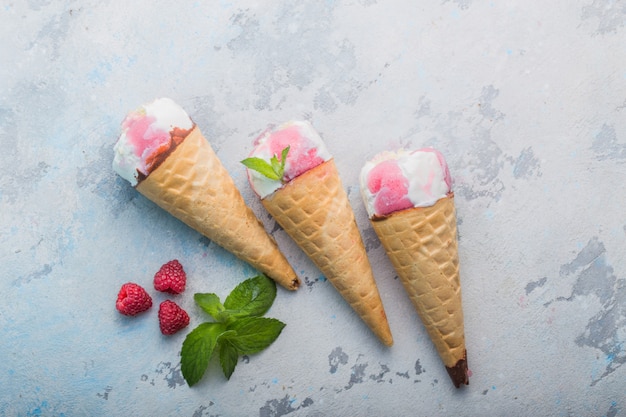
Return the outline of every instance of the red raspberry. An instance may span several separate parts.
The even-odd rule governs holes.
[[[170,300],[167,300],[160,303],[158,315],[160,329],[163,335],[172,335],[188,325],[190,320],[187,312],[180,307],[174,302]]]
[[[152,305],[152,300],[151,298],[144,288],[134,283],[127,283],[122,285],[117,297],[116,306],[117,310],[122,314],[130,316],[133,316],[149,309]]]
[[[175,294],[179,294],[184,291],[186,283],[186,274],[182,266],[178,260],[174,259],[161,266],[160,270],[154,275],[154,286],[156,290]]]

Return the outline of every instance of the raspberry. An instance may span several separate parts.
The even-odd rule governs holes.
[[[134,283],[127,283],[122,285],[117,297],[116,306],[117,310],[122,314],[130,316],[133,316],[149,309],[152,305],[152,300],[151,298],[144,288]]]
[[[163,335],[172,335],[188,325],[190,320],[187,312],[180,307],[174,302],[170,300],[167,300],[160,303],[158,315],[160,329]]]
[[[156,290],[175,294],[179,294],[184,291],[186,283],[186,274],[182,266],[178,260],[174,259],[161,266],[160,270],[154,275],[154,286]]]

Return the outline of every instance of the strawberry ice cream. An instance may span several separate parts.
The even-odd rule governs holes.
[[[401,150],[396,152],[384,152],[378,155],[364,165],[360,178],[362,195],[369,217],[385,216],[391,213],[413,207],[425,207],[434,205],[439,199],[446,196],[451,190],[451,181],[448,167],[442,154],[437,150],[430,148],[425,148],[410,152]]]
[[[115,155],[113,162],[113,169],[122,177],[135,186],[161,163],[187,135],[194,126],[193,121],[181,107],[169,98],[159,98],[128,114],[122,124],[122,132],[114,148]]]
[[[268,129],[255,140],[255,148],[249,156],[260,158],[268,161],[274,156],[280,157],[283,150],[289,145],[289,151],[286,159],[283,177],[278,180],[271,179],[258,172],[251,169],[247,170],[250,183],[253,189],[259,197],[264,198],[298,176],[332,158],[323,141],[319,135],[308,121],[290,121],[274,129]]]

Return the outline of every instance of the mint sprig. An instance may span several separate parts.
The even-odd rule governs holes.
[[[276,285],[274,281],[262,274],[244,281],[236,286],[222,304],[218,296],[212,293],[195,293],[194,299],[199,307],[213,318],[215,322],[202,323],[189,333],[183,343],[181,353],[181,371],[189,386],[196,384],[203,376],[214,353],[218,352],[220,363],[224,374],[228,380],[236,367],[239,356],[256,353],[265,349],[277,339],[286,324],[276,319],[261,317],[269,310],[276,296]]]
[[[270,179],[283,181],[285,165],[290,146],[288,146],[282,150],[280,162],[278,159],[276,154],[270,158],[270,162],[258,157],[248,157],[240,162],[247,167],[260,173]]]

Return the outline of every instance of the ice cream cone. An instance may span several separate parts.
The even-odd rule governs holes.
[[[315,264],[363,320],[385,345],[392,346],[393,340],[381,299],[375,282],[361,236],[357,227],[353,211],[350,205],[333,160],[329,159],[293,179],[283,186],[262,199],[262,204],[304,252]]]
[[[459,270],[456,217],[453,194],[449,193],[447,197],[440,198],[433,206],[410,208],[394,212],[386,216],[372,217],[371,223],[387,253],[445,366],[454,384],[457,388],[462,384],[468,384],[468,374]]]
[[[196,125],[185,138],[161,164],[135,186],[138,191],[174,216],[222,247],[267,275],[289,290],[296,290],[301,282],[279,249],[275,241],[266,231],[263,225],[244,201],[234,182]]]

